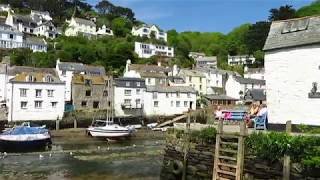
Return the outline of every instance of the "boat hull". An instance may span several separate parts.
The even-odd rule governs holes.
[[[112,137],[110,138],[123,137],[130,136],[131,134],[131,132],[129,131],[118,131],[104,130],[88,129],[87,130],[88,132],[91,136],[96,137]]]
[[[25,152],[39,150],[44,150],[49,146],[51,145],[51,138],[47,138],[47,139],[36,140],[24,141],[16,141],[4,140],[0,140],[0,151],[5,152]]]

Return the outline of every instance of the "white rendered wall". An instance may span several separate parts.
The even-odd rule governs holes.
[[[320,114],[319,110],[320,104],[320,99],[311,99],[307,97],[312,87],[312,82],[318,82],[318,86],[320,83],[320,68],[319,70],[320,62],[320,45],[312,45],[298,48],[284,49],[266,52],[265,59],[265,75],[267,92],[267,103],[270,123],[285,124],[289,119],[295,124],[301,124],[320,125]]]

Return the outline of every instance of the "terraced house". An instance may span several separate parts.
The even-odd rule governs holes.
[[[8,75],[11,77],[7,85],[7,97],[6,102],[8,110],[8,121],[15,121],[38,120],[53,120],[62,119],[64,111],[64,100],[63,96],[65,83],[60,80],[56,73],[54,69],[48,68],[17,67],[19,66],[10,68]]]
[[[112,109],[113,89],[112,83],[113,85],[112,77],[103,75],[101,76],[88,75],[80,74],[75,74],[72,79],[72,103],[75,110],[101,110]]]

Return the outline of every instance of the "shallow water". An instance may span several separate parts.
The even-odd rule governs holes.
[[[148,180],[159,179],[162,161],[162,153],[164,142],[163,137],[159,136],[148,136],[148,132],[140,136],[118,142],[108,143],[104,140],[87,137],[83,134],[79,132],[67,134],[53,137],[53,146],[51,150],[43,152],[19,153],[9,154],[4,158],[0,156],[0,179],[27,180],[32,179],[41,180],[45,179],[52,180],[62,179],[63,180],[85,180],[89,179],[93,180],[108,179],[141,179]]]

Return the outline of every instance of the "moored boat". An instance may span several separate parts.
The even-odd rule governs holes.
[[[121,137],[126,137],[131,135],[134,133],[135,129],[134,127],[126,126],[126,127],[115,124],[112,121],[108,120],[95,120],[89,128],[87,128],[87,134],[88,134],[94,137],[114,138]]]
[[[43,127],[32,127],[28,126],[25,124],[21,125],[23,126],[16,126],[3,132],[0,136],[0,151],[11,152],[29,151],[36,150],[41,150],[51,145],[51,137],[49,131]]]

